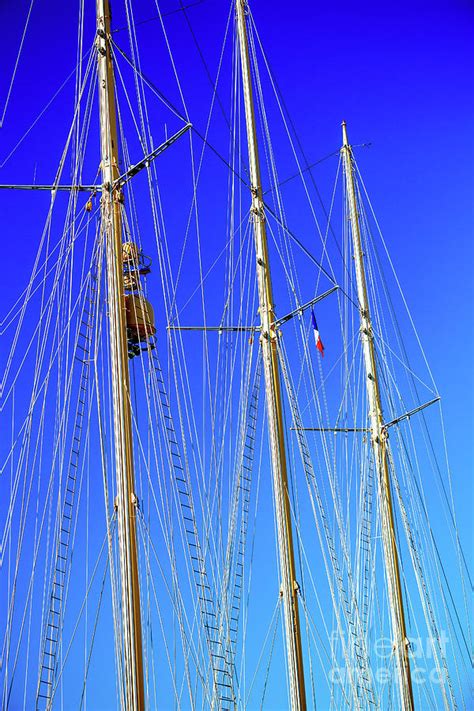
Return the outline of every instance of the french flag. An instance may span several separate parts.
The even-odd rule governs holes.
[[[323,357],[324,355],[324,346],[322,342],[314,313],[313,309],[311,312],[311,318],[314,335],[316,347]]]

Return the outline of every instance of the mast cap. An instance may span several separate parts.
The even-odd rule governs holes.
[[[341,126],[342,124],[343,142],[343,147],[345,147],[349,145],[347,135],[347,125],[345,120],[343,120]]]

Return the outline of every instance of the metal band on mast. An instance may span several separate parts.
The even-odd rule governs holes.
[[[384,556],[391,616],[391,622],[394,650],[397,662],[400,697],[403,711],[413,711],[414,705],[409,656],[409,643],[407,638],[394,519],[387,451],[387,437],[383,417],[369,305],[354,181],[354,172],[351,148],[347,139],[346,123],[342,122],[343,140],[342,155],[344,163],[355,264],[357,288],[360,316],[360,331],[366,375],[366,381],[369,404],[369,413],[371,438],[378,478],[378,488]]]
[[[144,707],[143,663],[136,527],[136,513],[137,499],[135,494],[134,481],[128,357],[123,279],[122,250],[121,188],[113,185],[120,176],[118,150],[113,65],[110,49],[110,26],[111,16],[109,0],[96,0],[97,20],[98,80],[100,116],[102,185],[101,213],[106,242],[110,344],[114,422],[115,464],[117,492],[117,510],[121,587],[121,601],[122,635],[124,692],[120,694],[125,711],[142,711]]]
[[[305,711],[306,699],[298,603],[298,584],[296,580],[285,444],[282,409],[276,321],[274,312],[270,268],[268,257],[266,227],[261,182],[247,34],[245,16],[246,0],[236,0],[237,25],[240,48],[247,134],[252,202],[251,212],[253,219],[261,326],[261,343],[264,368],[268,422],[270,441],[281,574],[282,578],[281,591],[283,602],[291,705],[292,711]]]

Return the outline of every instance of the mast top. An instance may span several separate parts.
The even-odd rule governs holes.
[[[347,121],[343,120],[341,126],[342,124],[343,142],[343,147],[347,147],[349,145],[347,135],[347,127],[346,122]]]

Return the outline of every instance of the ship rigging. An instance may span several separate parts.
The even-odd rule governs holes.
[[[1,652],[2,709],[223,709],[444,709],[469,708],[464,686],[471,642],[468,601],[469,572],[457,523],[449,467],[434,446],[445,446],[440,397],[397,277],[343,122],[341,144],[322,161],[333,182],[327,207],[313,184],[313,169],[302,155],[248,2],[232,1],[207,113],[203,116],[188,102],[164,14],[157,5],[156,24],[140,21],[130,0],[111,13],[109,0],[96,0],[94,32],[87,30],[92,13],[80,2],[73,110],[53,182],[0,184],[0,197],[15,194],[49,200],[29,282],[3,318],[2,331],[10,337],[1,380],[6,437],[2,446],[2,596],[5,612]],[[180,4],[179,13],[188,26],[209,81],[210,73],[190,21],[190,7]],[[458,577],[454,585],[442,561],[448,549]],[[280,157],[297,172],[284,179],[277,165]],[[433,496],[440,495],[435,509],[442,525],[429,514]],[[420,680],[420,657],[429,672]],[[408,347],[401,326],[411,334]]]

